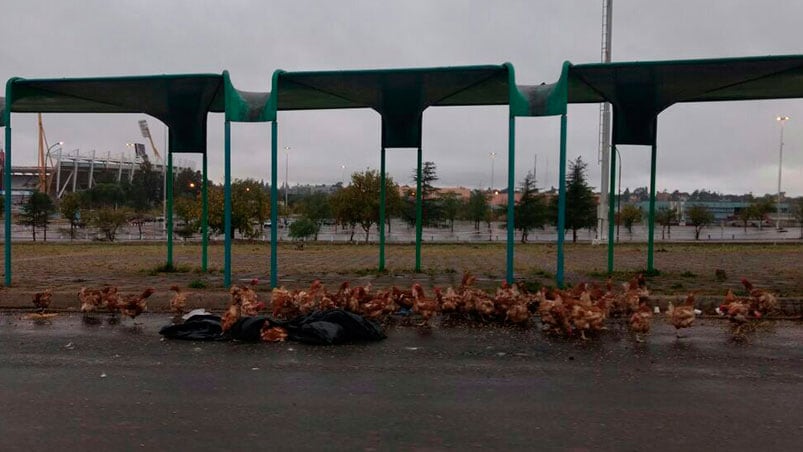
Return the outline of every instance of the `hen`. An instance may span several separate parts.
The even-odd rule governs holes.
[[[262,341],[267,342],[281,342],[285,341],[288,335],[287,331],[283,328],[278,326],[271,327],[269,322],[265,322],[260,332],[260,337]]]
[[[106,308],[114,319],[116,315],[120,310],[120,298],[117,287],[111,286],[104,286],[100,291],[100,306]]]
[[[185,312],[187,297],[187,293],[183,292],[178,285],[173,285],[168,289],[176,293],[173,296],[170,301],[170,308],[171,312],[177,316],[181,316]]]
[[[86,315],[98,309],[102,304],[102,294],[101,290],[82,287],[78,293],[78,297],[81,304],[80,311]]]
[[[679,332],[681,328],[687,328],[691,327],[695,319],[695,311],[694,307],[695,301],[695,297],[694,293],[689,293],[685,301],[680,305],[676,307],[670,302],[668,307],[667,314],[669,322],[676,328],[676,337],[681,338],[682,337]]]
[[[44,314],[46,309],[48,308],[51,302],[52,293],[52,289],[48,288],[43,291],[33,294],[33,303],[38,310],[40,314]]]
[[[722,304],[716,309],[719,314],[729,317],[732,327],[732,333],[735,339],[740,339],[744,338],[745,329],[749,324],[751,315],[757,318],[762,315],[756,311],[751,312],[750,301],[736,297],[732,290],[728,288]]]
[[[120,311],[122,315],[130,317],[133,320],[147,309],[147,298],[151,296],[155,292],[155,288],[147,288],[139,295],[130,295],[123,297],[123,298],[120,304]]]
[[[635,333],[636,342],[644,342],[639,335],[646,335],[650,330],[653,313],[649,306],[645,303],[642,303],[639,307],[637,311],[632,314],[629,321],[630,330]]]
[[[429,326],[429,322],[434,315],[438,312],[439,308],[437,300],[426,297],[422,287],[419,283],[414,283],[411,290],[413,295],[413,306],[412,308],[413,312],[417,313],[424,319],[420,326]],[[438,291],[436,288],[436,295]]]
[[[776,296],[772,293],[762,289],[755,288],[751,282],[744,278],[740,278],[742,283],[752,299],[751,308],[763,315],[771,314],[778,309],[778,302]]]

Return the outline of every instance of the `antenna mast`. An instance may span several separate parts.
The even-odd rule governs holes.
[[[604,232],[607,228],[607,211],[609,184],[609,175],[611,144],[610,130],[611,126],[611,111],[609,102],[600,103],[599,136],[598,159],[600,166],[601,175],[600,194],[597,217],[598,217],[596,236],[597,240],[601,240],[605,236]],[[601,48],[601,62],[610,64],[611,58],[612,14],[613,0],[603,0],[602,17]]]

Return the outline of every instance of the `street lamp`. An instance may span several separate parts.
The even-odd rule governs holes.
[[[787,121],[791,118],[787,116],[777,116],[776,119],[780,124],[780,134],[779,157],[778,184],[777,196],[776,215],[776,229],[780,231],[781,229],[780,225],[781,205],[781,180],[782,170],[783,148],[784,143],[783,140],[784,125],[786,121]]]
[[[341,183],[344,187],[345,185],[345,172],[346,166],[345,164],[341,164],[340,166],[341,170]]]
[[[47,171],[48,163],[52,161],[50,153],[53,148],[62,146],[64,143],[62,140],[48,147],[44,155],[40,154],[39,183],[39,190],[44,193],[49,193],[50,185],[48,178]]]
[[[491,178],[490,189],[493,190],[494,182],[494,166],[495,158],[497,154],[496,152],[490,152],[489,155],[491,159]]]

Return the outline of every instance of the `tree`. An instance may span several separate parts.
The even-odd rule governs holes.
[[[201,192],[203,179],[200,171],[193,171],[188,168],[183,168],[175,177],[175,182],[173,188],[173,192],[174,198],[187,198],[194,199],[200,196]]]
[[[655,221],[662,226],[662,241],[665,237],[665,230],[671,239],[671,225],[677,221],[677,211],[671,208],[662,207],[656,211]]]
[[[36,232],[37,228],[43,228],[43,240],[47,241],[47,227],[50,222],[50,215],[56,210],[52,200],[47,194],[35,190],[28,199],[22,206],[19,216],[19,224],[32,227],[32,236],[34,243],[36,240]]]
[[[626,204],[622,208],[619,214],[619,218],[620,222],[624,225],[630,235],[632,236],[632,228],[635,223],[641,222],[643,215],[642,209],[638,207],[633,204]]]
[[[68,219],[70,226],[70,237],[72,241],[75,237],[75,232],[81,221],[81,216],[82,196],[80,193],[72,192],[62,196],[59,204],[59,208],[63,218]]]
[[[473,221],[475,230],[479,231],[481,222],[488,219],[490,214],[490,209],[486,195],[482,190],[476,189],[471,192],[466,209],[466,218]]]
[[[421,179],[422,195],[422,199],[431,199],[437,192],[439,190],[432,185],[433,182],[439,179],[436,172],[436,163],[429,161],[423,163],[422,168],[422,181]],[[418,180],[417,173],[417,169],[413,169],[412,179],[417,185]]]
[[[139,171],[135,172],[129,187],[129,192],[127,196],[128,205],[138,212],[142,212],[147,211],[159,205],[163,202],[163,191],[164,185],[163,174],[153,170],[152,164],[148,159],[140,163]]]
[[[316,226],[314,234],[314,240],[318,240],[318,233],[324,221],[332,217],[332,209],[329,202],[329,195],[322,192],[316,192],[306,196],[300,200],[300,211],[305,218],[313,222]]]
[[[793,215],[796,220],[800,226],[800,238],[803,238],[803,196],[794,200],[791,205]]]
[[[201,219],[201,204],[200,199],[183,196],[175,199],[174,206],[174,211],[179,220],[178,227],[174,229],[174,233],[185,240],[189,238],[200,229]]]
[[[587,165],[580,156],[574,161],[570,163],[570,170],[566,180],[566,216],[565,227],[572,231],[573,242],[577,241],[577,230],[585,228],[592,228],[596,227],[597,220],[596,215],[597,203],[593,192],[586,182],[586,171]],[[558,197],[554,197],[552,201],[553,212],[556,219]]]
[[[243,180],[235,180],[232,184],[232,236],[235,230],[239,231],[242,236],[253,237],[258,236],[261,232],[262,225],[270,215],[270,203],[268,194],[264,189],[264,185],[253,179],[247,179]],[[251,223],[257,223],[260,229],[254,229]]]
[[[122,226],[126,224],[131,212],[124,208],[114,208],[109,206],[105,206],[95,210],[91,220],[92,224],[100,230],[111,243],[115,240],[117,230]]]
[[[303,241],[311,236],[317,236],[320,228],[319,224],[310,218],[304,216],[292,223],[289,228],[289,235],[291,239]]]
[[[698,205],[693,205],[688,209],[687,213],[690,223],[695,227],[695,240],[699,240],[699,235],[702,229],[714,221],[714,216],[706,206],[697,204]]]
[[[440,206],[440,211],[444,219],[448,220],[450,227],[450,231],[454,233],[454,222],[464,204],[459,195],[453,192],[448,192],[442,194],[438,199]]]
[[[768,214],[774,212],[776,209],[775,202],[770,195],[765,195],[764,197],[756,199],[750,206],[755,218],[758,220],[759,225],[759,229],[763,229],[763,223],[766,219]]]
[[[330,198],[330,205],[332,209],[335,220],[343,229],[350,229],[350,236],[349,241],[353,243],[355,231],[359,216],[358,206],[354,205],[350,199],[351,195],[351,191],[348,186],[338,189]]]
[[[547,222],[548,214],[548,207],[544,201],[543,196],[539,194],[535,184],[535,176],[529,171],[521,185],[521,195],[519,200],[514,209],[514,227],[521,231],[521,242],[526,243],[528,239],[529,231],[535,228],[543,228]]]
[[[379,222],[380,188],[380,176],[378,171],[369,169],[362,173],[356,172],[352,174],[351,184],[337,192],[333,198],[332,206],[335,216],[341,224],[353,226],[359,224],[365,232],[365,241],[368,242],[370,229],[374,224]],[[399,205],[399,192],[398,187],[390,176],[385,178],[386,207]]]
[[[747,226],[750,220],[758,217],[757,212],[755,205],[751,203],[751,204],[747,206],[742,208],[737,212],[737,216],[739,220],[743,222],[743,226],[745,233],[747,230]]]

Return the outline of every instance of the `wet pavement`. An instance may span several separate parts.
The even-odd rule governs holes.
[[[377,343],[324,347],[287,343],[277,344],[207,343],[161,340],[157,329],[170,321],[166,315],[145,315],[139,328],[127,321],[117,325],[86,325],[79,315],[60,314],[51,324],[35,324],[18,312],[0,314],[0,435],[3,451],[30,450],[409,450],[480,449],[507,450],[796,450],[803,439],[803,329],[799,322],[766,322],[743,343],[730,341],[725,321],[705,318],[677,341],[673,328],[657,318],[646,343],[638,343],[617,323],[593,341],[571,341],[547,337],[537,329],[440,325],[430,329],[402,326],[388,327],[388,339]]]

